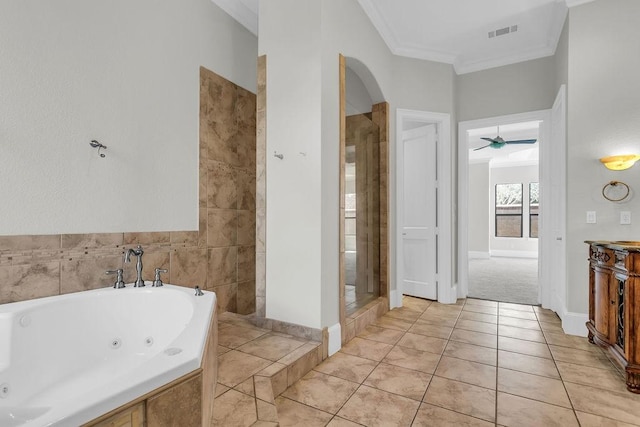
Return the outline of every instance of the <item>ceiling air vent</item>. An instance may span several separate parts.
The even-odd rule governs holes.
[[[496,32],[496,36],[500,36],[502,35],[509,34],[510,32],[510,28],[508,27],[503,27],[505,28],[497,29]]]
[[[488,32],[488,38],[492,38],[504,35],[518,31],[518,25],[513,25],[513,26],[501,28],[494,31],[492,31]]]

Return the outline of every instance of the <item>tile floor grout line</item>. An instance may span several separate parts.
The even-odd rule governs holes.
[[[495,339],[497,344],[495,348],[496,356],[496,379],[495,394],[496,398],[494,412],[494,425],[498,426],[498,393],[503,393],[507,395],[518,397],[527,401],[536,402],[543,404],[565,409],[570,409],[574,415],[579,426],[580,422],[577,416],[577,412],[569,395],[566,387],[567,383],[583,386],[583,384],[577,383],[570,381],[564,381],[562,374],[557,378],[547,377],[538,373],[519,371],[517,369],[503,368],[500,367],[500,351],[522,355],[529,357],[534,357],[541,360],[551,360],[559,375],[558,363],[560,362],[551,351],[552,346],[547,340],[547,334],[542,328],[542,323],[551,323],[549,322],[540,322],[541,316],[537,310],[533,309],[534,314],[538,328],[536,330],[513,325],[507,325],[525,331],[527,330],[539,332],[544,340],[544,343],[529,340],[515,336],[515,337],[504,336],[499,333],[500,321],[500,305],[497,301],[497,318]],[[519,372],[544,378],[559,380],[563,383],[563,386],[569,402],[570,408],[553,403],[546,402],[528,397],[506,392],[498,392],[498,377],[500,369]],[[435,404],[436,405],[425,402],[426,395],[433,382],[433,378],[438,375],[435,374],[442,361],[449,343],[454,342],[475,346],[477,344],[451,339],[456,329],[467,331],[457,326],[459,320],[468,320],[474,322],[483,322],[479,320],[461,319],[468,301],[466,299],[457,313],[453,326],[444,326],[440,324],[433,324],[433,326],[449,328],[451,331],[446,338],[436,337],[425,334],[418,334],[416,335],[439,339],[445,341],[443,351],[439,353],[428,352],[439,355],[438,360],[432,373],[426,388],[420,400],[415,399],[414,401],[418,402],[418,408],[413,417],[412,423],[415,421],[423,404],[430,405],[454,413],[480,420],[487,421],[487,420]],[[412,320],[400,317],[396,317],[390,316],[390,318],[407,323],[411,325],[408,329],[399,330],[385,326],[375,325],[377,328],[391,330],[400,333],[400,337],[392,344],[387,341],[378,341],[363,337],[358,337],[369,341],[388,344],[392,347],[381,360],[374,360],[362,358],[375,362],[375,367],[365,376],[363,380],[359,382],[358,387],[348,397],[335,414],[329,414],[332,415],[330,420],[339,419],[338,413],[346,404],[363,386],[372,388],[383,392],[413,400],[405,396],[378,388],[374,386],[366,386],[364,383],[371,377],[372,373],[382,365],[387,355],[396,347],[409,348],[399,344],[404,337],[409,333],[410,329],[420,322],[425,320],[420,318],[435,304],[433,303],[426,308],[420,311],[420,316]],[[549,353],[550,357],[548,358],[516,351],[504,350],[500,349],[498,343],[501,336],[518,341],[525,341],[530,343],[543,344]],[[589,354],[589,351],[582,348],[577,348],[563,343],[560,345],[554,345],[561,348],[569,348],[575,350],[580,350]],[[615,419],[593,413],[593,415],[616,421]],[[446,356],[471,362],[475,362],[472,360],[462,359],[455,356]],[[598,369],[604,369],[603,367],[591,366],[591,368]],[[294,400],[294,402],[301,403],[306,406],[316,409],[316,408]],[[477,363],[489,366],[493,365],[475,361]],[[561,332],[552,331],[548,333],[556,333],[560,336]],[[404,368],[418,372],[423,372],[408,368]],[[346,353],[344,353],[351,356],[362,357]],[[603,389],[603,391],[612,391],[608,389]],[[447,313],[446,310],[440,313]],[[472,332],[481,333],[476,331],[470,331]],[[289,401],[294,399],[287,398]],[[507,318],[512,316],[503,316]],[[522,320],[528,320],[530,319],[520,319]],[[437,378],[445,378],[439,376]],[[330,374],[324,374],[328,375],[334,376]],[[612,366],[611,360],[609,361]]]
[[[418,409],[414,415],[411,424],[412,425],[414,424],[420,410],[425,400],[427,392],[432,382],[435,375],[436,366],[433,373],[430,377],[429,381],[425,389],[419,402]],[[423,315],[432,304],[431,304],[421,312],[420,316],[413,322],[412,327],[416,324],[418,319]],[[445,349],[449,342],[449,338],[447,338],[447,344],[445,345]],[[450,338],[451,333],[449,333]],[[440,360],[441,358],[443,356],[440,356]],[[444,349],[443,352],[444,354]]]
[[[548,349],[551,354],[553,363],[560,378],[561,383],[565,392],[575,418],[578,426],[582,425],[579,419],[570,394],[569,393],[565,382],[563,378],[559,368],[558,368],[556,359],[554,355],[551,350],[549,343],[546,336],[543,330],[543,335]],[[541,326],[537,311],[536,313],[536,317],[541,330],[542,330],[542,324]]]
[[[436,377],[436,373],[439,365],[440,365],[444,353],[444,349],[443,352],[440,356],[434,368],[433,373],[430,380],[428,385],[424,393],[422,402],[424,402],[424,398],[426,398],[426,395],[433,382],[433,378]],[[448,345],[456,325],[461,315],[462,307],[457,316],[453,325],[452,330],[447,341],[447,345]],[[424,310],[423,314],[430,308],[433,304],[431,304]],[[414,417],[414,422],[417,415],[417,411]],[[431,405],[434,406],[439,407],[441,406],[435,405]],[[443,409],[451,410],[447,408],[443,408]],[[463,306],[464,308],[464,303]],[[445,348],[446,350],[446,345]],[[442,377],[437,377],[440,378]],[[419,407],[418,410],[419,412]],[[467,415],[469,414],[464,414]]]
[[[462,381],[456,380],[452,380],[448,378],[437,376],[435,373],[437,369],[437,365],[432,375],[428,386],[424,393],[423,398],[421,402],[422,403],[449,411],[468,417],[469,417],[486,422],[490,422],[485,419],[480,418],[473,415],[471,415],[461,412],[457,411],[454,409],[448,408],[431,403],[425,402],[424,399],[434,377],[443,378],[452,381],[459,382],[465,384],[469,384]],[[497,417],[494,417],[494,426],[497,426]],[[450,338],[452,334],[450,334],[447,340],[447,344],[452,341]],[[466,305],[466,298],[464,303],[463,308],[460,312],[461,314],[464,309],[465,304]],[[497,390],[496,392],[496,403],[497,401]],[[455,340],[452,342],[460,342]],[[456,329],[454,324],[453,329]],[[468,344],[467,342],[463,344]],[[474,345],[473,343],[469,345]],[[459,360],[464,360],[463,358]],[[480,388],[485,388],[484,386]],[[442,355],[440,359],[442,359]],[[497,347],[496,350],[497,353]],[[414,419],[415,422],[415,416]],[[446,350],[446,345],[445,348]],[[497,370],[497,365],[496,368]],[[491,389],[486,389],[489,390]],[[417,412],[416,415],[417,417]]]
[[[256,418],[256,422],[260,421],[260,418],[258,408],[258,398],[255,385],[255,375],[252,375],[251,377],[254,396],[254,403]],[[275,405],[275,398],[274,400],[274,407]],[[277,416],[277,412],[276,410],[276,414]]]
[[[431,374],[428,383],[422,396],[418,402],[418,406],[416,411],[411,421],[411,425],[413,425],[422,405],[424,401],[424,398],[433,378],[434,374]],[[398,344],[402,339],[417,322],[417,321],[426,311],[432,304],[429,304],[425,309],[420,311],[420,315],[415,319],[411,321],[411,326],[407,330],[403,332],[402,336],[398,339],[394,345],[394,348],[400,345]],[[413,370],[417,372],[421,372],[423,371]],[[390,366],[395,366],[394,364]],[[409,369],[408,367],[404,369]]]
[[[398,344],[402,339],[408,332],[408,328],[406,331],[402,331],[402,336],[397,340],[395,344],[391,344],[392,347],[383,358],[378,361],[376,365],[371,371],[363,380],[358,387],[354,392],[344,403],[336,413],[335,417],[340,411],[348,402],[355,393],[363,386],[370,387],[377,390],[391,394],[396,396],[411,399],[405,396],[375,387],[371,386],[368,386],[364,384],[371,375],[383,362],[386,357]],[[418,407],[415,414],[412,420],[412,424],[416,417],[422,403],[422,400],[418,400]],[[360,358],[367,359],[366,358],[359,356],[355,356]],[[416,372],[421,372],[421,371],[410,369]],[[411,325],[413,326],[415,323],[415,319]],[[391,366],[397,366],[387,363],[385,363]],[[380,327],[383,329],[390,329],[388,328]],[[370,340],[368,341],[378,342],[374,340]],[[430,384],[433,374],[429,381]],[[399,319],[404,321],[406,319]],[[347,418],[350,422],[352,420]],[[366,337],[362,339],[367,339]],[[409,369],[408,367],[404,369]],[[425,391],[426,394],[426,388]],[[410,322],[412,321],[407,321]],[[344,353],[347,354],[349,353]],[[428,389],[428,384],[427,387]]]
[[[567,396],[572,411],[579,426],[581,424],[574,406],[573,402],[566,386],[566,384],[563,378],[559,368],[558,369],[556,358],[552,352],[546,335],[542,329],[542,325],[540,325],[540,319],[536,311],[536,317],[541,330],[545,339],[545,343],[546,343],[550,353],[551,353],[553,363],[560,378],[560,380]]]
[[[282,395],[277,396],[282,398],[293,402],[307,407],[324,413],[332,416],[332,418],[328,421],[330,422],[333,417],[337,416],[337,412],[336,414],[332,414],[332,413],[327,411],[299,401],[293,399]]]

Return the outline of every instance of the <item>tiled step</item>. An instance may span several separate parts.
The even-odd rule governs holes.
[[[276,361],[263,359],[267,366],[232,388],[219,383],[214,404],[214,425],[263,426],[278,426],[278,421],[275,400],[281,393],[311,370],[322,361],[322,346],[320,342],[308,341]],[[232,313],[224,313],[219,316],[220,328],[239,327],[258,332],[262,332],[262,336],[269,335],[299,340],[301,339],[285,334],[267,331],[252,324],[250,316],[244,316]],[[251,342],[260,343],[259,337]],[[243,369],[239,366],[230,369]]]

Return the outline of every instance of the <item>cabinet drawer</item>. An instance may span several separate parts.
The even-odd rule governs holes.
[[[615,260],[614,251],[610,249],[592,245],[590,247],[590,260],[594,263],[602,266],[613,267],[615,264]]]

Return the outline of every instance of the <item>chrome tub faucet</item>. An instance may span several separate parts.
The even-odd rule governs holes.
[[[152,286],[155,287],[162,287],[163,283],[160,277],[161,272],[162,273],[166,273],[169,271],[166,269],[155,268],[155,275],[154,280]]]
[[[116,270],[107,270],[106,273],[107,275],[116,274],[117,276],[115,283],[114,282],[113,288],[114,288],[118,289],[125,288],[125,284],[123,278],[123,269],[118,269]]]
[[[133,287],[144,287],[145,285],[144,281],[142,278],[142,271],[143,267],[142,260],[142,256],[144,252],[141,246],[139,244],[135,250],[131,248],[125,253],[124,260],[125,264],[130,262],[130,258],[132,254],[137,256],[137,260],[136,267],[137,277]]]

